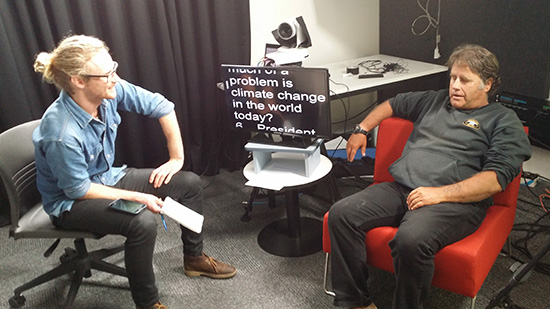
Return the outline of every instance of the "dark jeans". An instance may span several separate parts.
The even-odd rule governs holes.
[[[366,261],[365,237],[366,231],[379,226],[389,226],[400,227],[395,236],[389,243],[392,254],[396,280],[396,289],[394,294],[393,309],[421,308],[430,286],[434,271],[434,256],[440,249],[465,237],[477,229],[485,217],[487,207],[491,205],[491,199],[469,204],[447,203],[422,207],[413,211],[409,211],[406,204],[406,198],[411,190],[396,183],[382,183],[367,188],[336,203],[330,208],[328,222],[331,241],[332,285],[336,296],[334,302],[336,306],[346,307],[365,306],[372,302],[367,288],[368,272]]]
[[[125,213],[108,208],[111,200],[100,199],[76,200],[70,211],[64,212],[60,218],[53,220],[55,224],[64,228],[82,230],[105,234],[122,235],[126,237],[125,246],[125,263],[132,295],[135,304],[140,307],[150,307],[158,301],[158,292],[155,282],[152,261],[157,232],[158,217],[146,209],[137,215]],[[153,194],[163,199],[167,196],[202,214],[202,186],[200,177],[191,172],[181,171],[174,175],[170,182],[156,189],[148,182],[152,169],[139,169],[129,168],[125,170],[127,174],[113,187]],[[198,256],[202,254],[202,236],[181,226],[181,236],[184,254]]]

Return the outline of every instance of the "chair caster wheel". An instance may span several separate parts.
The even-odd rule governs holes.
[[[70,261],[71,259],[68,255],[64,254],[60,256],[59,259],[60,263],[63,264],[64,264]]]
[[[65,253],[61,255],[59,259],[62,264],[66,263],[72,260],[76,257],[76,252],[74,249],[70,248],[65,248]]]
[[[26,300],[24,296],[22,295],[15,295],[9,299],[9,304],[11,308],[19,308],[23,306]]]

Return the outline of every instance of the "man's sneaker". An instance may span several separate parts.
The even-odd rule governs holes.
[[[166,309],[168,308],[164,305],[160,303],[160,301],[158,302],[152,306],[147,308],[148,309]],[[136,309],[146,309],[144,308],[143,308],[136,306]]]
[[[232,266],[222,262],[220,262],[215,259],[208,256],[203,253],[202,256],[194,256],[184,255],[184,272],[186,276],[194,277],[199,276],[205,276],[216,279],[225,279],[233,277],[237,272],[236,268]]]

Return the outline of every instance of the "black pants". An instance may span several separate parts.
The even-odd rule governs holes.
[[[370,304],[371,300],[367,286],[368,274],[365,241],[366,231],[379,226],[390,226],[399,227],[398,231],[389,244],[392,254],[396,280],[396,287],[393,303],[394,309],[421,308],[430,286],[434,271],[434,256],[440,249],[469,235],[477,229],[485,217],[487,208],[491,203],[491,199],[472,204],[446,203],[422,207],[413,211],[409,211],[406,204],[406,198],[411,190],[396,183],[383,183],[366,188],[362,191],[338,201],[330,208],[328,221],[331,240],[332,284],[336,296],[334,302],[336,306],[346,307],[365,306]]]
[[[122,235],[126,237],[125,246],[125,263],[132,295],[135,304],[140,307],[150,307],[158,301],[158,291],[156,287],[152,261],[157,232],[158,216],[146,210],[136,215],[125,213],[108,208],[111,200],[98,199],[76,200],[70,211],[64,212],[60,218],[53,220],[55,224],[68,229],[75,229],[104,234]],[[129,168],[125,170],[126,174],[114,187],[129,190],[152,194],[163,199],[167,196],[202,214],[202,187],[200,177],[191,172],[181,171],[174,175],[169,184],[165,184],[156,189],[148,181],[153,169],[137,169]],[[181,236],[184,254],[198,256],[202,254],[202,236],[181,226]]]

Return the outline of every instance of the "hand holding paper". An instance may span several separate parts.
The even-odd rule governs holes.
[[[161,209],[161,214],[165,215],[173,219],[185,227],[192,231],[196,233],[201,233],[204,219],[204,216],[185,206],[177,202],[170,197],[166,197],[163,207]]]

